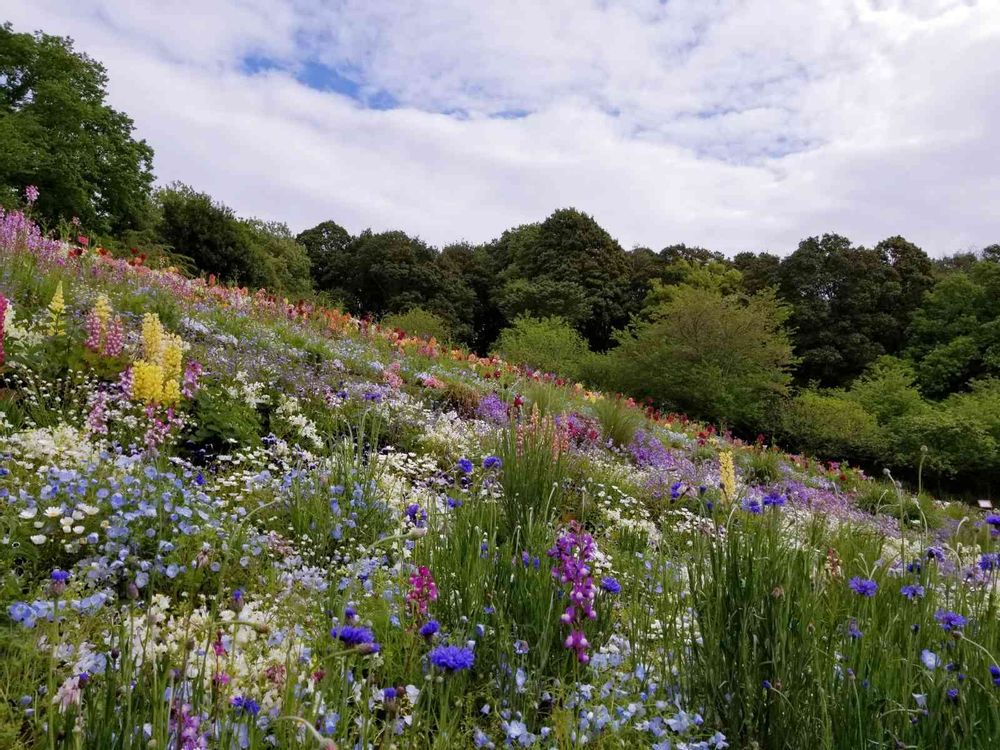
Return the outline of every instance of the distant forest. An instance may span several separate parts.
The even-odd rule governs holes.
[[[211,196],[180,184],[154,190],[153,149],[133,135],[132,119],[106,104],[107,77],[102,64],[74,50],[70,39],[15,32],[8,23],[0,31],[0,206],[24,209],[54,233],[86,235],[114,252],[127,252],[229,282],[330,304],[409,332],[463,345],[481,353],[498,352],[511,360],[717,424],[751,439],[756,435],[811,454],[892,469],[963,493],[989,493],[1000,477],[1000,244],[935,259],[900,235],[865,248],[836,233],[807,237],[785,256],[742,251],[731,258],[706,248],[675,244],[626,250],[591,216],[573,208],[558,209],[543,221],[512,228],[486,244],[457,243],[438,249],[403,231],[350,233],[332,219],[295,235],[283,224],[242,217]]]

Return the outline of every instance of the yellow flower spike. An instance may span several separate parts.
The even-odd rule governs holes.
[[[720,471],[720,481],[725,498],[729,502],[733,502],[736,496],[736,482],[735,467],[732,450],[727,450],[720,453],[719,457]]]
[[[163,369],[159,365],[142,360],[138,360],[133,365],[133,396],[137,399],[149,403],[159,403],[163,400],[164,392],[164,384]]]
[[[183,342],[179,336],[168,334],[164,338],[163,343],[162,354],[160,362],[164,372],[164,377],[168,380],[180,379],[182,372]]]
[[[109,299],[105,294],[101,294],[97,299],[93,308],[93,312],[98,321],[100,322],[101,330],[104,331],[111,316],[112,310]]]
[[[163,328],[158,316],[156,313],[147,313],[143,316],[142,331],[143,350],[145,359],[149,362],[156,362],[160,360],[164,334]]]
[[[61,335],[65,334],[65,327],[63,319],[63,315],[65,311],[65,302],[63,292],[63,284],[61,280],[57,286],[56,290],[48,306],[49,314],[49,322],[47,330],[48,334],[52,336]]]
[[[180,390],[179,381],[174,379],[163,381],[161,402],[165,405],[170,406],[177,404],[180,400],[181,395]]]

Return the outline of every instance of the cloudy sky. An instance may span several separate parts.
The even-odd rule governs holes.
[[[434,244],[489,240],[510,226],[541,219],[557,207],[574,206],[595,216],[625,247],[683,242],[731,252],[748,249],[788,253],[804,236],[836,231],[866,245],[900,233],[936,255],[1000,241],[1000,3],[996,0],[495,0],[294,0],[13,0],[0,14],[17,28],[66,35],[109,68],[111,103],[129,113],[155,150],[158,181],[183,180],[247,215],[284,220],[296,231],[332,217],[350,230],[402,228]]]

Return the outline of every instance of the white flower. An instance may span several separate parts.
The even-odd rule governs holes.
[[[34,544],[39,545],[44,544],[47,540],[46,535],[42,534],[31,535],[30,539]]]

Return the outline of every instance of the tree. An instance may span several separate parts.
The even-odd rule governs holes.
[[[565,298],[566,310],[559,313],[564,317],[572,317],[574,325],[594,349],[606,349],[611,343],[614,329],[625,324],[628,318],[626,305],[629,294],[629,262],[624,250],[593,218],[575,209],[559,209],[540,224],[526,225],[505,233],[495,245],[493,263],[500,267],[504,281],[494,292],[498,307],[521,313],[545,316]]]
[[[352,238],[349,232],[334,221],[330,220],[321,223],[296,235],[296,241],[305,247],[311,264],[311,271],[315,286],[319,289],[330,291],[335,295],[339,290],[338,283],[343,277],[348,260],[345,255],[345,251]]]
[[[168,187],[157,191],[155,197],[160,216],[157,229],[160,238],[176,252],[190,258],[198,270],[217,275],[222,280],[252,285],[259,276],[258,259],[248,257],[246,238],[233,211],[204,194],[180,183],[174,183]]]
[[[255,274],[254,284],[292,297],[301,297],[312,291],[312,279],[310,273],[310,259],[304,246],[295,240],[287,226],[280,222],[267,222],[257,219],[250,219],[239,222],[246,235],[247,256],[251,258],[258,258],[263,262]]]
[[[929,283],[930,261],[922,251],[899,237],[888,239],[873,249],[852,246],[848,239],[838,235],[828,234],[803,240],[796,251],[782,261],[779,272],[779,294],[792,308],[791,323],[796,351],[802,360],[798,373],[800,382],[815,381],[823,385],[843,385],[858,375],[879,356],[897,353],[903,344],[903,333],[921,296]]]
[[[619,335],[619,346],[608,354],[608,377],[613,388],[637,397],[649,397],[661,405],[683,411],[693,416],[749,429],[758,429],[769,420],[778,401],[786,395],[790,377],[788,372],[794,361],[788,336],[782,325],[789,312],[771,293],[765,292],[744,300],[734,295],[724,296],[715,290],[680,285],[649,321]]]
[[[925,297],[922,305],[916,312],[909,330],[907,356],[914,362],[921,390],[930,397],[940,397],[965,388],[972,379],[1000,375],[1000,263],[977,261],[966,270],[954,272],[940,279]]]
[[[145,141],[133,139],[133,120],[105,103],[107,78],[104,66],[84,54],[74,52],[72,39],[41,34],[15,33],[9,23],[0,27],[0,151],[0,192],[5,193],[8,201],[28,185],[35,185],[41,192],[34,213],[51,224],[77,215],[85,226],[99,232],[118,232],[139,227],[147,220],[152,180],[152,150]]]
[[[741,272],[743,281],[743,287],[746,293],[754,294],[767,288],[777,288],[780,283],[781,258],[769,253],[740,252],[733,257],[733,267]]]

